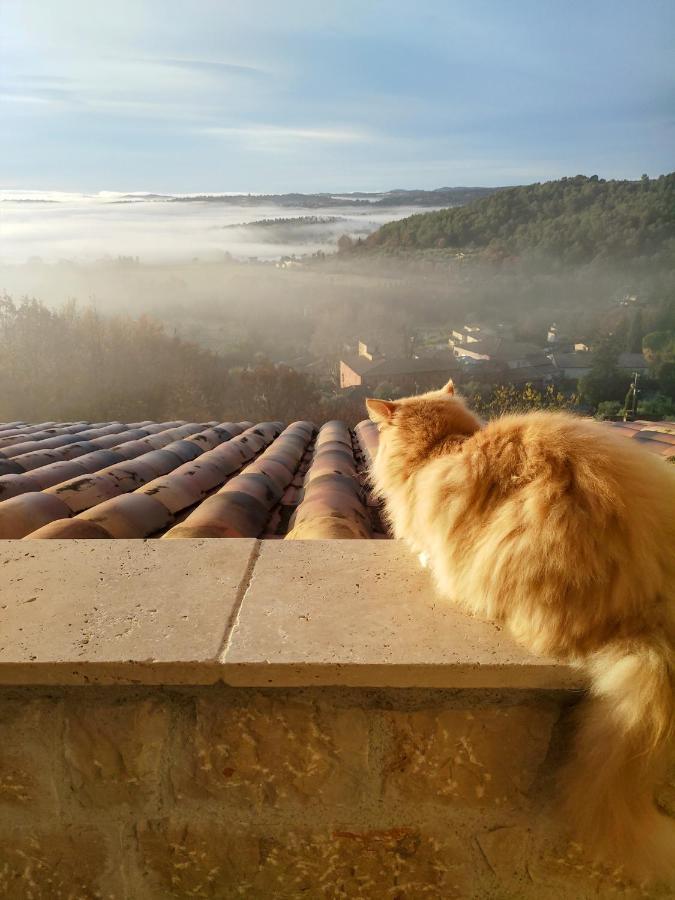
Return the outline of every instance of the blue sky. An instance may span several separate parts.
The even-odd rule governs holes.
[[[646,172],[653,176],[675,169],[675,2],[671,0],[370,0],[288,0],[2,0],[0,7],[0,113],[3,137],[0,143],[0,187],[82,191],[333,191],[522,183],[580,173],[635,178]]]

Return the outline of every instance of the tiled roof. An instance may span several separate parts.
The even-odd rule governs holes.
[[[540,357],[544,355],[540,347],[533,344],[509,340],[504,338],[498,337],[496,340],[496,345],[493,353],[494,359],[507,361],[516,360],[531,357]]]
[[[378,377],[412,375],[430,373],[455,371],[460,367],[451,352],[440,352],[419,358],[399,358],[383,359],[371,361],[365,357],[354,355],[344,355],[341,360],[360,376],[368,376],[369,380]]]
[[[539,365],[530,365],[519,367],[509,371],[508,379],[511,384],[526,384],[532,382],[536,382],[547,377],[552,377],[557,373],[557,369],[552,363],[543,363]]]
[[[366,489],[366,465],[377,438],[376,427],[366,420],[353,431],[340,422],[328,422],[318,429],[311,422],[296,422],[285,428],[280,422],[193,423],[177,422],[118,423],[0,423],[0,538],[285,537],[384,537],[376,507]]]
[[[669,422],[663,421],[651,422],[643,420],[638,420],[631,422],[618,421],[606,423],[626,437],[638,440],[648,450],[657,454],[666,459],[675,459],[675,422]]]
[[[624,369],[644,369],[648,368],[649,364],[642,353],[623,352],[619,355],[617,363],[618,367]]]
[[[578,351],[566,353],[555,351],[552,354],[555,364],[563,368],[573,369],[574,368],[586,369],[592,367],[596,358],[596,354],[592,351]],[[617,367],[628,370],[635,369],[642,370],[648,368],[649,364],[642,353],[638,353],[622,352],[617,359]]]
[[[367,468],[377,449],[378,429],[367,419],[351,430],[343,422],[331,421],[318,428],[311,422],[296,422],[284,428],[280,422],[198,423],[174,422],[96,423],[0,423],[0,538],[162,538],[239,537],[292,538],[386,537],[377,505],[367,488]],[[606,423],[664,458],[675,458],[675,423],[638,421]]]
[[[451,353],[440,353],[419,358],[394,358],[375,362],[367,372],[368,377],[375,376],[412,375],[437,372],[454,371],[459,368],[457,361]]]
[[[561,368],[572,369],[577,368],[584,370],[592,367],[595,356],[591,351],[584,351],[565,353],[555,351],[550,355],[555,365]]]
[[[341,361],[351,369],[358,375],[362,376],[364,375],[377,364],[366,357],[355,354],[346,354],[342,356]]]

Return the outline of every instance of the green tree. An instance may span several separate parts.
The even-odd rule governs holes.
[[[638,416],[642,415],[657,419],[672,419],[675,415],[675,402],[669,397],[660,394],[656,394],[641,400],[638,405]]]
[[[643,340],[643,344],[648,359],[653,363],[657,364],[664,361],[670,361],[675,360],[675,330],[668,329],[652,332],[646,335]]]
[[[656,377],[660,391],[667,396],[675,400],[675,361],[664,361],[656,368]]]
[[[373,397],[391,400],[402,398],[402,390],[390,382],[384,381],[376,385],[373,393]]]
[[[554,410],[572,410],[577,404],[577,397],[573,394],[566,395],[560,391],[553,385],[548,385],[542,389],[537,388],[530,384],[521,387],[509,384],[495,386],[488,390],[484,388],[472,394],[467,391],[466,395],[468,403],[476,412],[485,417],[492,418],[506,414],[524,412],[543,409]]]
[[[622,409],[622,404],[617,401],[603,401],[598,404],[598,407],[596,413],[596,418],[601,419],[608,419],[613,418],[619,415]]]
[[[501,259],[528,254],[537,259],[568,263],[586,263],[598,259],[624,260],[664,253],[672,261],[675,232],[675,177],[675,173],[657,178],[638,181],[608,181],[580,176],[502,190],[466,205],[413,216],[386,224],[369,236],[365,243],[366,250],[381,248],[393,250],[481,251],[498,263]]]
[[[579,382],[579,392],[582,400],[596,408],[603,401],[611,400],[620,402],[624,400],[630,381],[630,375],[620,370],[617,365],[620,350],[616,336],[609,336],[602,341],[595,351],[593,364],[589,373],[581,378]]]

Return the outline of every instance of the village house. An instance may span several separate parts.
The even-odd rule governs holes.
[[[549,384],[560,371],[544,352],[535,345],[511,340],[497,336],[489,336],[470,343],[455,343],[452,351],[469,377],[487,381],[498,380],[515,384]]]
[[[576,380],[582,378],[590,372],[595,359],[595,354],[588,350],[580,350],[572,353],[556,352],[549,353],[549,358],[553,365],[559,369],[561,374],[566,378]],[[617,367],[622,370],[643,374],[649,369],[649,363],[641,353],[624,352],[619,355],[617,362]]]
[[[442,351],[422,357],[407,357],[387,358],[377,350],[373,344],[359,341],[357,354],[345,355],[340,361],[340,385],[342,389],[358,387],[371,390],[384,382],[403,391],[414,393],[437,387],[459,372],[460,368],[452,353],[448,351]]]

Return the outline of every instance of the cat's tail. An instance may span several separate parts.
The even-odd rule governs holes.
[[[591,679],[591,697],[581,708],[575,747],[562,779],[563,793],[570,829],[577,834],[585,850],[595,857],[614,862],[632,879],[675,879],[675,820],[659,812],[654,801],[654,787],[667,767],[672,746],[674,724],[673,649],[665,642],[615,643],[592,656],[587,663]]]

